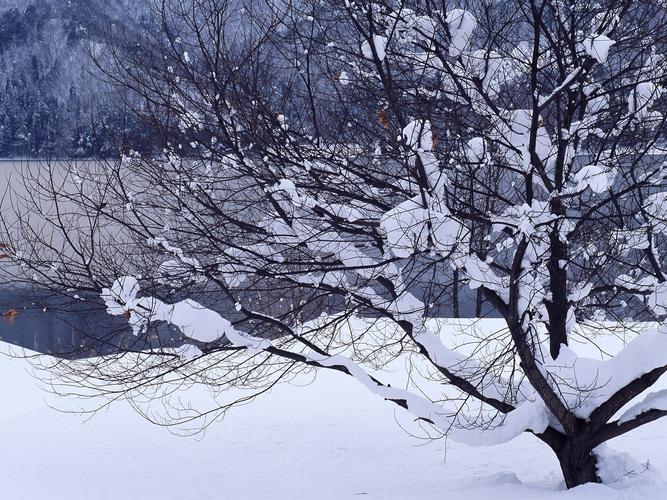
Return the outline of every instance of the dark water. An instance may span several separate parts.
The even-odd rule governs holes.
[[[79,358],[116,353],[122,351],[137,351],[160,347],[174,347],[182,345],[184,340],[180,332],[173,327],[165,324],[154,324],[144,333],[137,337],[132,332],[124,318],[110,315],[99,297],[92,296],[82,301],[44,291],[2,287],[0,291],[0,340],[41,353],[70,358]],[[233,321],[238,314],[232,303],[216,302],[208,295],[206,300],[196,297],[200,302]],[[474,295],[468,290],[464,290],[461,299],[461,316],[474,317]],[[312,319],[327,310],[332,314],[343,309],[339,305],[321,304],[308,314]],[[436,316],[451,316],[450,304],[444,304]],[[486,305],[482,311],[489,315]],[[283,306],[289,308],[287,301]]]
[[[184,339],[175,328],[165,325],[152,325],[148,332],[138,337],[133,335],[124,318],[115,317],[108,314],[98,295],[87,297],[85,301],[74,300],[71,296],[57,295],[47,291],[12,288],[11,280],[0,285],[0,340],[42,353],[65,357],[83,357],[108,354],[128,350],[143,350],[153,347],[172,347],[181,345]],[[0,184],[9,185],[18,196],[26,192],[21,177],[33,175],[49,167],[48,163],[37,161],[0,160]],[[265,296],[254,301],[258,309],[276,316],[286,314],[299,297],[286,297],[281,289],[265,292]],[[230,320],[239,319],[233,303],[219,298],[221,294],[210,291],[187,296],[219,312]],[[323,302],[313,301],[299,321],[307,321],[324,312],[333,313],[342,311],[345,307],[341,299],[332,298]],[[475,316],[475,292],[465,287],[460,292],[460,315],[464,317]],[[453,312],[449,293],[440,294],[429,314],[438,317],[451,317]],[[425,291],[434,286],[446,289],[445,283],[452,277],[442,272],[443,283],[423,282],[416,280],[412,291],[418,297],[422,297]],[[2,207],[2,217],[11,224],[13,213],[6,200]],[[494,313],[485,303],[481,310],[482,316]],[[276,333],[254,331],[255,334],[272,336]],[[239,290],[238,294],[243,303],[247,294]],[[91,162],[83,160],[78,162],[82,167]],[[415,276],[422,275],[418,266],[415,270]],[[186,297],[173,297],[178,300]]]
[[[128,350],[144,350],[152,347],[181,345],[183,340],[179,332],[166,325],[155,325],[147,332],[138,337],[134,335],[124,319],[109,315],[100,300],[77,301],[40,292],[5,288],[0,291],[0,340],[41,353],[55,355],[61,357],[76,358],[108,354]]]

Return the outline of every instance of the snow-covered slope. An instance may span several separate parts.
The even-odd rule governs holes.
[[[222,423],[214,423],[200,439],[176,436],[141,419],[123,402],[85,422],[81,417],[57,412],[45,405],[53,399],[35,386],[27,361],[0,357],[0,461],[0,499],[60,500],[283,499],[464,499],[640,499],[660,499],[665,491],[656,471],[667,471],[667,422],[659,422],[626,436],[611,445],[655,469],[609,486],[589,485],[569,492],[559,491],[561,480],[556,461],[537,440],[527,435],[499,447],[471,448],[443,440],[427,443],[410,436],[395,423],[395,416],[410,430],[409,422],[379,398],[370,397],[364,388],[339,373],[320,373],[315,381],[307,386],[283,385],[255,403],[233,410]],[[307,384],[313,377],[304,376],[296,382]]]
[[[87,51],[91,43],[98,48],[106,44],[110,36],[127,36],[137,43],[141,41],[136,34],[140,23],[147,12],[147,2],[126,0],[0,0],[0,87],[3,91],[0,95],[0,156],[18,158],[86,157],[100,150],[106,155],[113,151],[111,140],[122,129],[124,121],[118,107],[121,97],[108,85],[103,83],[95,73]],[[133,132],[141,133],[141,127],[135,124]],[[94,128],[88,123],[93,119],[97,122]]]

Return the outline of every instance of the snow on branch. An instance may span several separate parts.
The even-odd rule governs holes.
[[[667,330],[660,328],[643,332],[626,345],[622,350],[608,360],[599,360],[577,356],[569,347],[563,345],[558,359],[545,361],[545,369],[552,379],[556,381],[562,389],[561,393],[566,403],[579,418],[587,419],[595,410],[630,383],[653,370],[667,365]],[[628,420],[647,409],[651,404],[665,400],[654,395],[644,406],[638,406],[628,411],[624,418]]]
[[[138,280],[130,275],[115,281],[110,288],[103,289],[101,296],[105,303],[109,314],[126,316],[135,334],[145,329],[150,322],[165,322],[178,328],[188,339],[204,344],[226,339],[234,346],[244,348],[250,354],[264,352],[294,359],[316,366],[340,370],[353,377],[373,393],[385,399],[398,403],[418,418],[431,423],[441,430],[449,432],[453,439],[472,445],[483,445],[505,442],[526,431],[541,433],[547,428],[549,420],[547,410],[538,398],[526,401],[503,417],[500,424],[487,430],[463,428],[457,422],[457,411],[435,403],[428,398],[410,391],[383,384],[348,357],[338,354],[332,355],[309,348],[299,352],[286,351],[274,345],[270,340],[257,337],[238,330],[226,319],[216,312],[188,299],[172,304],[167,304],[153,297],[138,297],[139,287]],[[437,335],[424,329],[418,333],[416,339],[437,363],[450,366],[460,377],[469,372],[474,361],[446,348],[441,342]],[[201,351],[194,346],[180,351],[190,357],[202,355]],[[501,391],[496,390],[495,396],[502,397]]]
[[[251,336],[234,328],[230,322],[215,312],[192,300],[188,299],[172,304],[167,304],[157,298],[149,297],[137,297],[139,286],[136,278],[129,276],[116,280],[110,288],[104,288],[101,295],[107,307],[109,314],[127,316],[134,333],[138,334],[145,329],[150,322],[157,321],[162,321],[177,327],[187,338],[206,344],[226,337],[234,346],[244,347],[253,351],[260,351],[266,349],[271,343],[267,340]]]
[[[667,411],[667,390],[661,390],[649,394],[640,402],[632,406],[621,415],[617,422],[619,425],[630,421],[643,414],[653,410]]]
[[[574,181],[576,184],[575,191],[582,191],[589,187],[594,193],[599,194],[611,188],[616,177],[616,172],[615,170],[603,165],[586,165],[579,170],[574,176]]]
[[[541,97],[539,100],[539,104],[540,108],[544,107],[562,92],[572,86],[576,79],[581,75],[583,71],[583,67],[578,67],[573,71],[547,96]]]
[[[431,248],[445,255],[458,245],[465,246],[467,241],[468,231],[443,205],[437,207],[432,203],[424,208],[421,196],[416,196],[401,203],[383,215],[380,226],[384,233],[389,247],[395,256],[401,258],[406,258],[417,252]]]
[[[230,322],[217,313],[191,300],[185,300],[172,304],[166,304],[158,299],[147,297],[136,297],[139,290],[138,281],[133,277],[124,277],[115,281],[111,288],[103,289],[102,296],[110,314],[116,315],[129,313],[129,321],[135,333],[140,332],[150,321],[161,321],[178,327],[187,338],[205,343],[209,343],[225,338],[234,346],[243,347],[252,353],[266,351],[273,346],[272,341],[250,335],[233,327]],[[383,385],[369,375],[358,365],[344,356],[323,354],[310,350],[302,353],[291,353],[297,356],[302,356],[304,361],[324,367],[344,367],[348,374],[354,377],[372,392],[386,399],[405,401],[407,409],[419,418],[432,422],[441,429],[449,429],[455,422],[447,411],[425,398],[403,390]]]

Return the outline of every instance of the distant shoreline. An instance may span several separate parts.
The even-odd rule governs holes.
[[[106,158],[91,158],[93,157],[85,158],[25,158],[0,158],[0,163],[19,162],[72,162],[95,161],[107,161],[116,159],[112,157]]]

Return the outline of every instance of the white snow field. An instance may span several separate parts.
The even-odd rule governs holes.
[[[47,406],[54,398],[37,386],[26,360],[0,356],[0,392],[3,402],[0,406],[0,500],[169,500],[358,499],[529,499],[667,499],[667,486],[660,473],[667,476],[667,419],[645,426],[609,444],[616,452],[627,452],[640,463],[636,469],[611,485],[588,485],[564,492],[555,457],[535,438],[525,434],[507,444],[489,447],[473,448],[450,441],[425,442],[409,434],[410,422],[389,404],[371,394],[360,384],[342,374],[321,371],[311,385],[312,376],[303,375],[290,384],[283,384],[252,404],[236,409],[197,438],[177,436],[140,418],[126,403],[118,403],[86,422],[80,415],[61,413]]]

